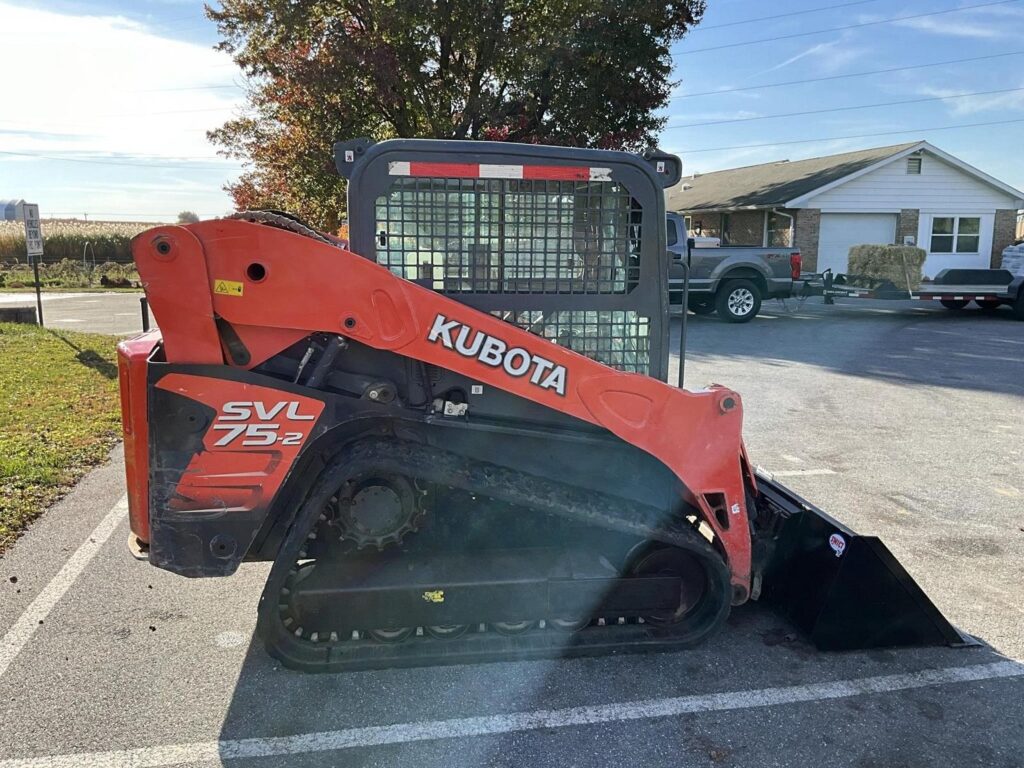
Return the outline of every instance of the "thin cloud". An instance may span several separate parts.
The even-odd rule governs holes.
[[[685,112],[669,115],[668,127],[682,123],[695,123],[717,121],[745,119],[760,117],[761,113],[745,110],[737,110],[733,111],[703,112]]]
[[[898,26],[933,35],[977,39],[996,39],[1010,37],[1014,34],[1001,25],[991,25],[983,23],[958,20],[954,24],[949,20],[925,17],[921,18],[910,19],[894,22],[894,26]]]
[[[203,212],[230,208],[222,183],[238,174],[235,166],[218,156],[201,129],[215,127],[244,107],[240,92],[233,89],[181,91],[165,89],[235,82],[242,72],[224,55],[205,44],[169,38],[156,26],[114,15],[102,16],[32,7],[8,0],[0,0],[0,71],[25,72],[25,62],[31,62],[30,77],[10,77],[4,83],[5,102],[12,107],[0,113],[0,149],[23,155],[0,155],[0,174],[14,193],[37,200],[45,211],[132,211],[153,220],[155,213],[189,208]],[[92,163],[54,161],[43,158],[91,158]],[[96,186],[86,192],[73,189],[84,180]],[[132,186],[136,181],[153,184],[145,190]],[[183,186],[178,179],[192,180]]]
[[[217,91],[149,92],[145,89],[205,84],[222,78],[229,81],[239,71],[224,55],[207,46],[159,36],[142,23],[120,16],[91,16],[29,8],[0,0],[0,68],[6,72],[20,71],[25,61],[32,61],[31,77],[14,77],[5,82],[5,94],[8,104],[32,105],[30,109],[8,110],[0,117],[0,130],[6,131],[3,150],[47,154],[63,152],[140,154],[167,157],[200,157],[215,162],[220,159],[203,134],[192,129],[213,127],[232,117],[243,104],[238,93]],[[37,30],[34,35],[24,35],[26,29]]]
[[[843,36],[834,40],[819,43],[809,47],[773,66],[759,72],[754,76],[758,76],[774,72],[806,59],[814,60],[816,70],[826,73],[834,72],[862,57],[868,52],[864,49],[851,45],[847,36]]]

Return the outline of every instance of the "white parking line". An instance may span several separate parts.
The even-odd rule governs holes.
[[[813,476],[836,475],[835,471],[825,468],[816,468],[812,469],[800,469],[773,471],[768,472],[775,477],[792,477]]]
[[[127,512],[127,495],[124,495],[113,507],[72,555],[60,570],[29,605],[0,641],[0,677],[4,674],[10,665],[62,597],[109,538]]]
[[[822,683],[611,704],[355,728],[280,737],[199,742],[122,750],[0,760],[0,768],[159,768],[187,763],[321,753],[338,750],[446,739],[476,737],[542,729],[669,717],[702,712],[728,711],[839,699],[868,694],[877,694],[954,683],[964,683],[1024,676],[1024,665],[1010,660],[992,663]]]

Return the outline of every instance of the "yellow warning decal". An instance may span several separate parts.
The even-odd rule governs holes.
[[[422,596],[425,601],[435,603],[443,603],[445,598],[443,590],[436,590],[424,592]]]
[[[214,294],[234,296],[243,296],[243,283],[239,282],[219,279],[214,281]]]

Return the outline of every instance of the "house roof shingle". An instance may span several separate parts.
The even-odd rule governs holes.
[[[702,174],[692,177],[684,177],[680,183],[667,191],[667,209],[671,211],[717,210],[753,207],[757,208],[780,206],[805,194],[891,157],[920,143],[906,143],[796,161],[780,161]]]

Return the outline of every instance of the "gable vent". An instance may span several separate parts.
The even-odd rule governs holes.
[[[918,156],[919,157],[907,157],[906,174],[920,175],[922,166],[922,158]]]

